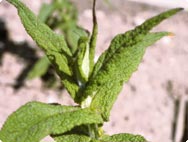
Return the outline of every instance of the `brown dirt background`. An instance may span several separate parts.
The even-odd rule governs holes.
[[[188,12],[182,12],[165,21],[153,30],[158,31],[170,31],[176,34],[174,37],[166,37],[161,40],[148,49],[137,71],[132,76],[129,82],[124,87],[113,108],[109,122],[105,124],[104,129],[109,134],[121,133],[125,132],[129,133],[140,134],[146,137],[149,141],[156,142],[172,142],[172,129],[174,118],[175,99],[180,99],[188,97],[188,62]],[[36,100],[49,103],[50,102],[56,102],[64,104],[74,104],[65,91],[58,91],[54,89],[51,90],[44,88],[40,79],[25,82],[25,86],[18,90],[14,90],[12,86],[14,85],[17,77],[23,68],[25,67],[26,61],[15,54],[7,52],[3,54],[0,67],[0,128],[8,116],[19,107],[27,102]],[[97,56],[99,56],[108,46],[112,38],[117,34],[133,28],[148,18],[166,10],[166,8],[151,6],[134,2],[129,2],[120,0],[114,1],[113,0],[110,5],[99,2],[98,7],[97,14],[99,26],[99,36],[97,46]],[[16,12],[16,9],[4,1],[0,5],[0,19],[5,22],[9,38],[12,42],[19,45],[25,41],[29,42],[29,46],[36,47],[31,38],[27,35],[22,26]],[[80,14],[79,24],[90,30],[92,25],[91,10],[91,1],[82,0],[83,2],[74,0],[78,6]],[[41,2],[48,2],[43,0],[33,2],[28,0],[23,1],[37,13],[41,3]],[[0,41],[0,48],[11,48],[3,46],[11,46],[12,44],[6,44],[2,41]],[[180,134],[177,136],[180,137],[183,125],[178,130]],[[25,46],[20,46],[17,50],[22,50]]]

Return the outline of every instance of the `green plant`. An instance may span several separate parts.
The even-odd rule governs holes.
[[[56,34],[50,30],[50,28],[41,22],[23,3],[18,0],[6,0],[17,8],[18,13],[27,32],[37,43],[44,51],[50,61],[53,65],[63,84],[71,96],[78,105],[74,107],[72,106],[67,106],[50,104],[46,104],[38,102],[30,102],[23,106],[11,115],[9,117],[3,126],[0,132],[0,139],[4,142],[38,142],[46,136],[49,135],[57,142],[138,142],[146,142],[147,140],[141,136],[130,134],[118,134],[110,136],[105,134],[102,129],[103,123],[109,119],[110,111],[124,83],[128,81],[131,75],[137,68],[141,61],[147,47],[151,45],[163,37],[171,35],[169,32],[150,32],[151,29],[160,23],[160,22],[182,10],[182,8],[173,9],[163,13],[148,20],[134,29],[122,34],[115,36],[111,42],[110,46],[100,57],[96,64],[94,62],[94,56],[97,37],[97,21],[95,13],[95,7],[96,1],[94,0],[93,9],[93,30],[90,37],[80,37],[75,52],[68,48],[67,44],[64,39],[64,36]]]
[[[82,36],[87,36],[87,33],[83,28],[79,27],[77,23],[78,19],[77,10],[73,3],[72,3],[68,0],[54,0],[49,4],[43,3],[40,9],[39,13],[37,17],[40,21],[45,23],[46,24],[53,30],[57,30],[62,34],[63,34],[68,47],[70,48],[72,53],[74,53],[76,49],[78,40]],[[38,60],[27,74],[27,79],[32,79],[46,75],[50,70],[52,67],[47,57],[45,56],[44,56],[39,59]],[[56,73],[52,72],[52,76],[48,77],[48,81],[46,83],[50,86],[54,86],[56,82],[56,78],[54,74]]]

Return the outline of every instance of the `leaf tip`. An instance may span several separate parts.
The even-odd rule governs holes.
[[[174,34],[175,33],[169,32],[167,36],[172,37],[174,37],[176,35]]]
[[[180,12],[181,11],[185,9],[184,8],[178,8]]]
[[[181,7],[173,9],[177,12],[183,11],[185,9]]]

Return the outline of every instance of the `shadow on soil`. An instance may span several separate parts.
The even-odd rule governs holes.
[[[10,53],[17,56],[17,57],[21,59],[25,62],[25,66],[24,68],[16,79],[16,81],[14,85],[13,86],[14,89],[17,90],[21,88],[23,86],[29,72],[33,67],[39,58],[37,55],[37,51],[26,42],[18,43],[16,43],[10,40],[8,36],[8,30],[7,30],[5,22],[1,19],[0,20],[0,67],[2,64],[2,59],[4,54],[6,53]],[[43,76],[42,77],[43,82],[45,82],[45,83],[53,79],[54,77],[54,73],[52,68],[51,66],[47,73]],[[47,85],[46,85],[47,87],[49,86]]]

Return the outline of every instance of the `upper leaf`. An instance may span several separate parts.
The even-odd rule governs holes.
[[[143,137],[139,135],[127,134],[114,134],[116,135],[108,136],[104,136],[102,139],[102,141],[107,142],[147,142],[147,140]]]
[[[182,8],[176,8],[162,13],[145,21],[144,23],[138,26],[134,29],[122,34],[118,34],[118,35],[114,37],[111,43],[109,48],[101,55],[95,66],[92,77],[94,77],[98,72],[105,63],[109,61],[112,56],[115,56],[116,51],[118,51],[118,49],[127,47],[133,45],[138,42],[142,40],[147,33],[154,27],[164,20],[168,18],[173,15],[182,10]]]
[[[71,75],[71,72],[67,64],[67,57],[72,55],[71,54],[71,53],[65,42],[64,37],[56,34],[47,26],[38,19],[37,18],[33,13],[33,12],[28,9],[24,4],[17,0],[7,0],[16,7],[18,11],[18,13],[26,30],[31,37],[35,40],[40,47],[44,49],[46,53],[49,57],[51,61],[55,61],[58,60],[57,62],[53,63],[59,66],[59,70],[69,75]],[[63,65],[58,63],[61,62],[56,58],[62,58],[62,63],[64,64],[63,68],[62,66]]]
[[[68,131],[69,131],[76,126],[82,125],[85,124],[91,124],[95,123],[97,124],[102,123],[102,119],[101,116],[88,109],[81,109],[74,107],[63,106],[57,105],[49,105],[41,103],[36,102],[32,102],[25,105],[19,109],[8,118],[0,132],[0,139],[4,142],[38,142],[43,138],[46,136],[51,134],[56,135],[62,134]]]
[[[69,135],[65,135],[54,137],[54,140],[57,142],[91,142],[91,138],[87,136],[83,135],[71,134],[67,134]]]
[[[54,138],[56,142],[147,142],[147,141],[143,136],[130,134],[116,134],[111,136],[105,135],[101,137],[100,137],[97,139],[92,138],[88,136],[76,134],[67,134],[69,135],[65,135],[54,137],[52,138]]]
[[[156,41],[169,34],[170,33],[162,32],[160,33],[151,33],[145,36],[145,38],[140,42],[134,45],[125,48],[121,48],[108,62],[103,67],[97,75],[92,81],[90,81],[85,91],[85,94],[91,94],[92,97],[93,95],[93,100],[91,103],[91,107],[92,109],[96,109],[100,112],[101,112],[105,120],[108,120],[109,114],[112,107],[125,81],[128,81],[133,72],[137,70],[138,66],[140,63],[147,47],[151,45],[156,42]]]
[[[129,31],[124,34],[117,35],[112,41],[110,47],[101,56],[95,67],[92,75],[85,89],[82,94],[82,104],[86,104],[89,99],[93,98],[93,101],[91,103],[91,108],[99,111],[103,116],[105,120],[108,120],[109,114],[113,104],[115,101],[119,92],[121,91],[122,86],[124,82],[128,81],[133,72],[136,71],[139,64],[140,63],[145,52],[146,47],[150,46],[158,40],[165,36],[170,34],[166,32],[156,33],[148,33],[151,29],[165,19],[181,10],[181,8],[170,10],[148,20],[144,23],[133,30]]]
[[[17,9],[22,22],[25,28],[28,33],[37,43],[45,52],[45,53],[53,65],[54,65],[57,72],[62,80],[63,83],[65,87],[73,98],[75,97],[78,90],[78,87],[72,76],[72,71],[69,66],[69,62],[71,58],[72,54],[69,48],[68,48],[63,36],[55,34],[51,29],[42,22],[34,15],[32,11],[27,8],[23,3],[18,0],[6,0],[9,2],[14,5]]]

